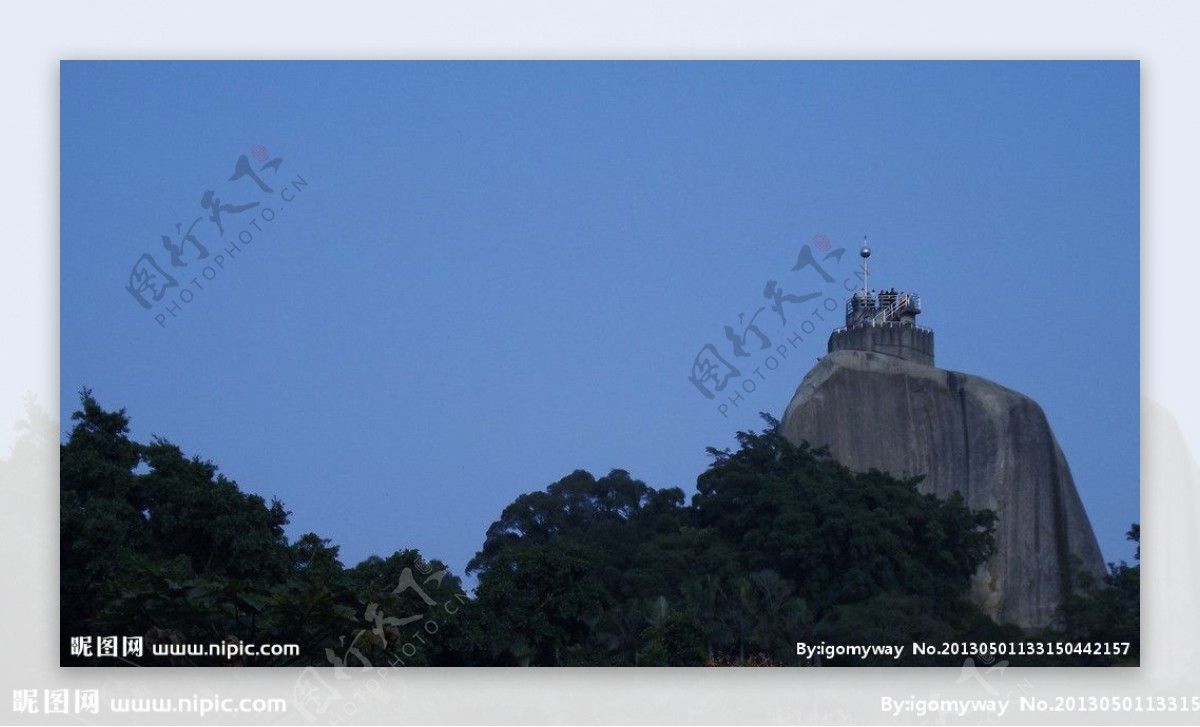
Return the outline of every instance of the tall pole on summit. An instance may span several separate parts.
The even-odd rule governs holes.
[[[860,255],[862,259],[863,272],[862,276],[863,284],[862,295],[865,302],[867,296],[868,286],[867,288],[868,265],[868,259],[871,253],[870,249],[867,244],[867,237],[864,235],[863,245],[860,251]]]

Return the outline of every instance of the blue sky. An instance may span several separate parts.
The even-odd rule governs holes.
[[[735,430],[759,427],[758,410],[780,415],[835,324],[836,312],[724,415],[687,380],[694,356],[708,342],[733,359],[722,329],[761,307],[767,279],[796,294],[818,290],[841,301],[844,291],[792,266],[801,247],[820,234],[851,252],[829,270],[838,281],[851,274],[863,234],[872,239],[872,285],[920,291],[941,367],[983,376],[1033,397],[1043,406],[1065,453],[1107,560],[1133,559],[1123,533],[1139,516],[1139,68],[1137,62],[1003,63],[115,63],[67,62],[61,66],[61,400],[64,431],[84,385],[108,408],[128,408],[137,440],[160,434],[215,464],[247,490],[281,498],[292,512],[291,536],[313,530],[340,545],[345,563],[411,546],[461,572],[504,505],[581,467],[598,475],[622,467],[651,486],[693,488],[710,446],[731,447]],[[147,310],[127,289],[135,263],[146,253],[177,283]],[[193,231],[209,257],[186,245],[176,268],[161,241],[199,219]],[[790,333],[768,309],[758,321],[776,346]],[[200,203],[209,189],[221,200],[223,236]],[[247,176],[230,181],[243,154],[269,193]]]

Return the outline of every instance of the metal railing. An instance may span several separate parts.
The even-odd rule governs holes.
[[[831,335],[858,328],[908,328],[927,333],[932,333],[932,329],[924,326],[896,321],[884,321],[878,322],[872,319],[863,319],[851,325],[840,327],[834,330]]]
[[[887,292],[876,295],[868,294],[865,298],[857,294],[846,301],[846,312],[847,320],[860,316],[873,318],[879,321],[888,321],[893,320],[907,313],[916,314],[921,313],[921,299],[919,294],[904,292],[892,293]]]
[[[849,314],[859,309],[886,311],[898,311],[910,309],[915,313],[921,312],[921,298],[919,294],[903,292],[883,293],[875,295],[869,295],[864,299],[857,293],[846,301],[846,312]]]

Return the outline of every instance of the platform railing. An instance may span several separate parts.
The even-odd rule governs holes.
[[[873,295],[868,298],[870,304],[865,304],[862,299],[855,296],[846,301],[846,314],[848,318],[852,316],[861,310],[886,320],[900,315],[906,312],[917,314],[921,313],[921,298],[919,294],[904,292],[898,292],[894,294],[888,293]],[[887,305],[879,305],[879,301],[887,297],[889,300]]]
[[[891,320],[883,321],[877,321],[873,318],[865,318],[852,325],[840,327],[834,330],[833,334],[841,333],[856,328],[887,328],[896,327],[909,328],[928,333],[932,333],[932,329],[927,327],[905,322]]]

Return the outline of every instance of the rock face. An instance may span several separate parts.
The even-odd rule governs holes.
[[[879,346],[847,342],[844,330],[830,339],[831,351],[805,377],[786,410],[781,424],[784,436],[794,444],[806,440],[815,446],[828,445],[833,456],[855,471],[874,468],[901,477],[926,475],[919,489],[944,497],[958,490],[972,509],[989,508],[998,514],[995,555],[975,574],[972,598],[995,620],[1030,627],[1045,626],[1065,594],[1068,566],[1076,558],[1079,566],[1102,578],[1106,567],[1066,462],[1041,408],[1032,399],[985,379],[932,367],[932,341],[928,356],[879,353]]]

